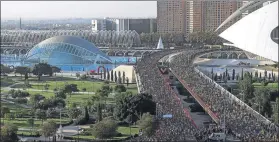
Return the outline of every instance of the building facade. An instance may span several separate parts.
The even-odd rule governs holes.
[[[193,1],[177,0],[165,0],[157,2],[157,31],[160,33],[181,33],[188,34],[193,32],[206,31],[213,31],[236,10],[241,7],[243,2],[231,1],[211,1],[197,0]],[[230,21],[232,22],[226,26],[228,26],[234,23],[236,21]],[[235,20],[238,20],[242,17],[240,17]],[[223,27],[226,28],[228,27]]]
[[[137,19],[131,19],[125,18],[127,19],[109,18],[106,18],[102,19],[96,19],[92,20],[92,31],[108,30],[121,31],[135,30],[138,33],[149,33],[156,32],[157,30],[157,24],[156,19],[147,19],[149,18],[143,19],[145,18]]]
[[[188,3],[187,1],[181,0],[163,0],[161,1],[157,1],[157,32],[162,34],[165,33],[185,33],[186,31],[187,24],[186,9],[186,3]]]

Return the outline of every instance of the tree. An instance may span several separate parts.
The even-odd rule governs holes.
[[[28,73],[25,73],[25,78],[24,76],[25,80],[28,80]]]
[[[268,89],[263,86],[259,88],[257,88],[255,89],[254,96],[255,96],[252,100],[253,102],[255,107],[254,108],[258,109],[258,112],[264,115],[265,112],[269,112],[269,110],[266,110],[266,105],[268,101],[269,103],[270,99],[270,95]],[[265,105],[265,109],[264,111],[264,107]],[[271,108],[270,109],[271,111]]]
[[[75,107],[74,108],[70,108],[68,111],[68,114],[71,119],[77,119],[82,113],[83,112],[79,109]]]
[[[233,69],[232,72],[232,80],[235,80],[235,69]]]
[[[153,131],[154,131],[154,124],[153,122],[154,116],[148,113],[144,113],[141,118],[138,122],[138,123],[140,130],[142,130],[144,135],[151,136]]]
[[[127,76],[126,78],[126,83],[127,87],[129,83],[129,78]]]
[[[112,81],[114,81],[113,70],[111,70],[111,76],[110,74],[111,80]]]
[[[46,137],[50,137],[55,135],[56,133],[56,128],[57,130],[55,121],[51,120],[52,121],[49,121],[43,124],[41,130],[42,135]]]
[[[271,80],[271,73],[269,73],[268,80]]]
[[[50,65],[46,63],[38,63],[40,64],[35,64],[35,65],[32,71],[33,74],[38,76],[38,80],[40,81],[40,77],[43,75],[47,75],[52,76],[53,72],[52,73],[52,69]]]
[[[259,78],[261,79],[262,78],[261,71],[260,74]]]
[[[243,80],[244,76],[243,68],[242,67],[241,76],[241,80]]]
[[[108,79],[106,77],[106,71],[105,69],[103,74],[104,80]]]
[[[267,78],[267,71],[265,69],[264,73],[264,77]]]
[[[61,69],[60,68],[55,66],[51,66],[52,70],[53,73],[57,73],[61,72]]]
[[[47,119],[46,111],[41,109],[37,109],[35,113],[35,114],[37,118],[37,119],[41,119],[42,121],[42,125],[43,123],[43,121]]]
[[[79,78],[80,78],[80,73],[76,73],[76,77]]]
[[[1,126],[1,139],[0,141],[3,142],[15,142],[19,140],[17,134],[18,129],[16,125],[12,124],[8,124],[8,125]]]
[[[3,106],[2,108],[1,106],[1,116],[3,119],[5,115],[5,114],[10,113],[10,109],[7,107]],[[4,123],[4,119],[3,120],[3,125]]]
[[[28,67],[22,66],[19,66],[15,67],[15,72],[14,70],[15,74],[18,73],[21,75],[21,76],[27,74],[25,73],[30,73],[30,69]]]
[[[227,67],[225,71],[225,76],[228,76],[228,72]]]
[[[250,99],[254,98],[253,97],[254,85],[253,87],[252,82],[250,78],[251,77],[249,73],[245,73],[243,80],[242,80],[238,82],[240,84],[238,84],[242,93],[243,97],[244,98],[242,98],[245,103],[248,103]]]
[[[131,118],[132,122],[136,122],[141,116],[144,113],[148,112],[152,114],[156,114],[155,113],[156,104],[152,101],[152,96],[147,94],[142,93],[144,94],[132,95],[131,93],[127,92],[126,93],[122,93],[117,95],[116,98],[116,107],[115,105],[114,115],[121,121],[126,119],[128,122],[131,119],[127,120],[128,116],[130,116],[131,114],[132,120]]]
[[[126,79],[125,75],[125,71],[123,71],[122,78],[122,83],[126,84],[125,83],[125,79]]]
[[[119,93],[124,92],[126,92],[126,87],[125,86],[121,84],[120,86],[119,84],[115,86],[114,90]]]
[[[117,82],[117,78],[118,79],[116,71],[115,70],[114,74],[115,79],[114,77],[115,80],[113,81]]]
[[[108,80],[112,79],[110,77],[110,73],[108,69],[108,67],[106,73],[107,71],[107,80]]]
[[[214,77],[214,81],[217,81],[218,75],[217,77],[217,73],[215,73]]]
[[[108,119],[104,119],[106,120],[103,120],[95,124],[92,131],[94,137],[101,139],[106,138],[110,138],[116,135],[117,125],[115,121]]]
[[[1,74],[5,74],[13,72],[12,71],[12,69],[9,69],[11,68],[2,64],[1,65]]]
[[[258,71],[255,71],[255,77],[258,78]]]
[[[27,124],[31,127],[32,127],[33,130],[34,124],[34,119],[33,118],[29,118],[28,120],[27,118]]]
[[[66,84],[62,90],[66,93],[70,95],[71,98],[72,91],[73,92],[78,92],[79,90],[77,88],[77,84],[67,84],[67,86]]]
[[[45,99],[45,97],[44,96],[39,94],[34,94],[36,95],[31,95],[29,100],[30,104],[34,107],[32,108],[37,108],[39,101]]]
[[[65,92],[62,90],[57,91],[59,92],[55,92],[55,97],[59,98],[66,99],[66,97],[67,97]]]
[[[279,99],[277,96],[276,101],[273,106],[273,115],[274,121],[278,126],[279,122]]]

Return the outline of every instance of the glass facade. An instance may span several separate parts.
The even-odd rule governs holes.
[[[68,36],[60,36],[56,37],[50,38],[40,43],[31,49],[26,55],[24,59],[24,64],[34,65],[35,63],[45,62],[51,65],[58,66],[63,70],[65,67],[65,70],[74,70],[73,67],[75,67],[75,70],[85,70],[84,68],[92,69],[92,65],[97,66],[99,65],[110,64],[112,63],[111,59],[91,43],[85,40],[78,37]]]

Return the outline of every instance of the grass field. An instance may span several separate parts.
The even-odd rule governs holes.
[[[113,137],[112,139],[116,140],[123,139],[129,136],[130,136],[130,128],[128,127],[120,126],[117,128],[117,132],[122,134],[122,136],[120,137]],[[77,136],[73,136],[73,138],[79,138],[77,137],[84,139],[91,140],[95,139],[95,137],[91,135],[92,136],[88,136],[80,134],[79,136],[75,135]],[[131,127],[131,133],[132,135],[137,134],[138,134],[139,130],[139,128],[137,127]]]
[[[270,88],[278,88],[278,83],[267,83],[269,84],[265,87]],[[254,87],[257,88],[262,87],[262,84],[260,83],[253,83]]]

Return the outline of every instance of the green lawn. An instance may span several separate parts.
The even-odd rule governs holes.
[[[130,128],[128,127],[119,126],[117,130],[118,132],[124,134],[122,135],[129,136],[130,134]],[[131,134],[134,135],[134,134],[138,134],[139,130],[139,128],[134,126],[132,126],[131,130]]]
[[[278,88],[278,83],[267,83],[269,84],[265,87],[270,88]],[[261,83],[253,83],[253,86],[256,88],[262,87]]]
[[[119,137],[113,137],[112,139],[116,140],[123,139],[129,136],[130,136],[130,128],[128,127],[120,126],[117,128],[117,132],[121,133],[123,136]],[[73,136],[73,138],[79,138],[77,137],[84,139],[91,140],[95,139],[95,137],[91,135],[90,136],[86,136],[81,134],[79,136],[75,135],[77,136]],[[138,134],[139,130],[139,128],[137,127],[132,127],[131,130],[131,134],[134,135],[134,134]]]

